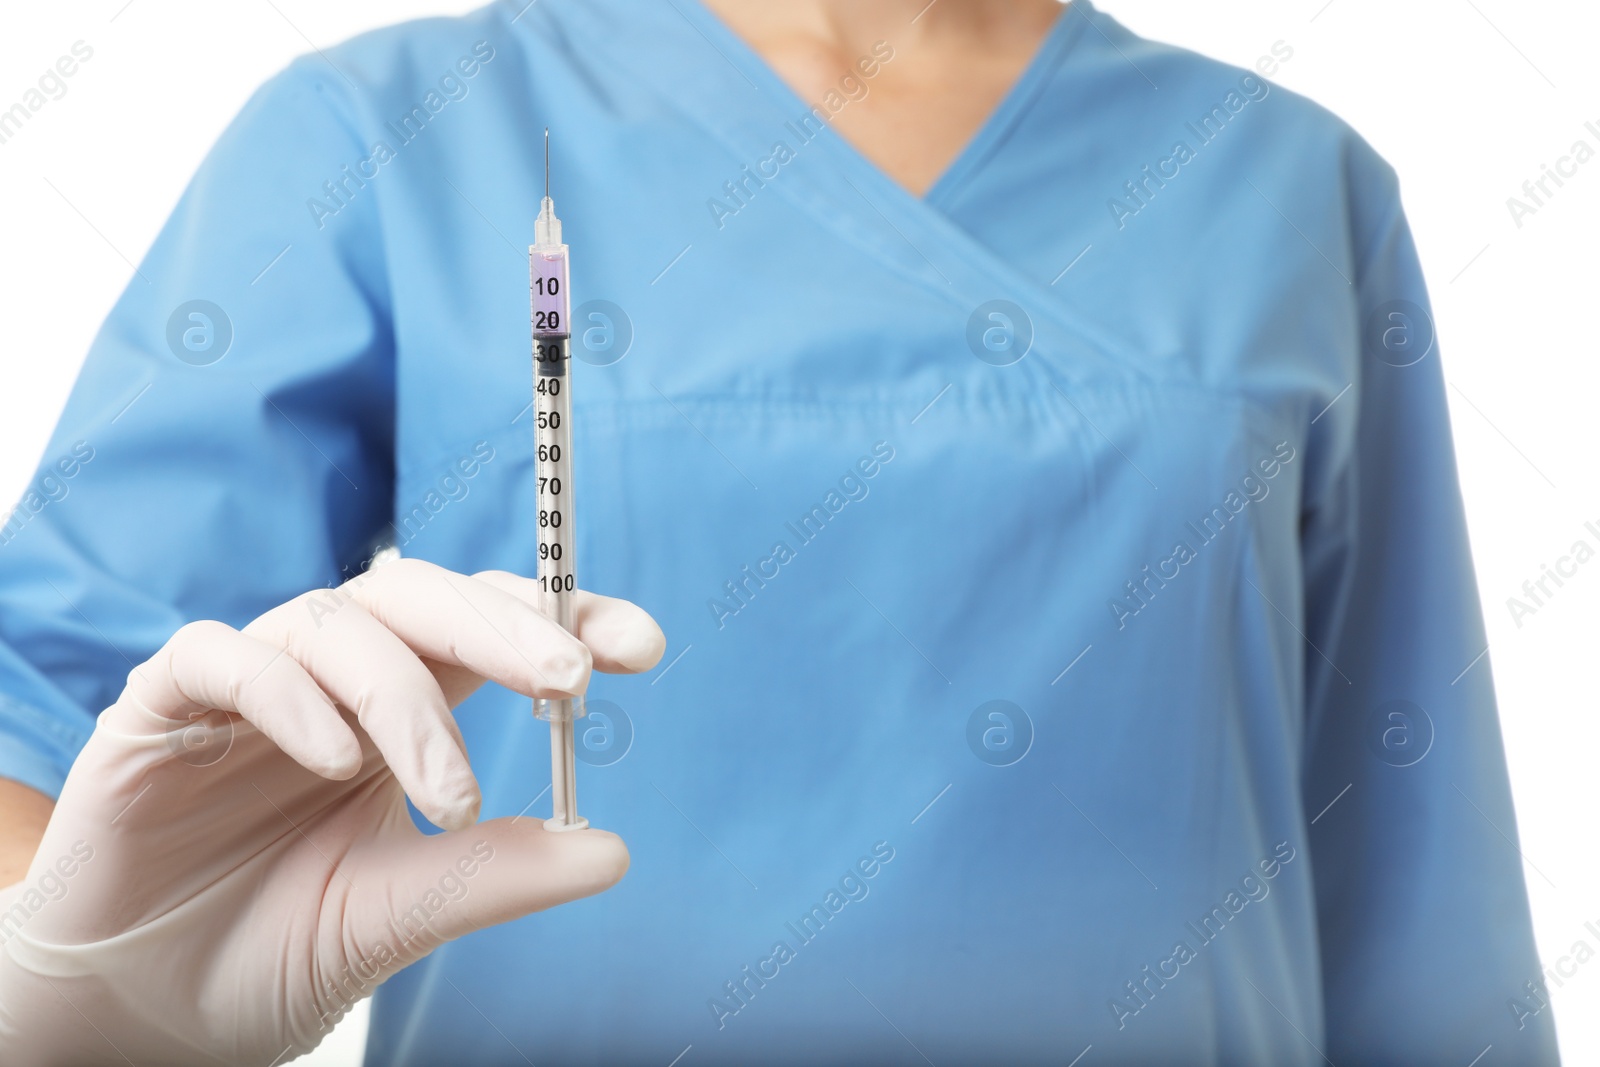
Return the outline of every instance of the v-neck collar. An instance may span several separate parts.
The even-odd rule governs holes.
[[[1093,11],[1087,0],[1070,0],[1063,8],[1016,79],[967,142],[922,195],[914,194],[827,123],[819,136],[860,180],[890,195],[933,206],[943,205],[1005,140],[1082,33],[1086,18]],[[816,105],[801,98],[760,54],[699,0],[669,0],[703,36],[751,82],[788,113],[803,113]]]
[[[1006,140],[1071,51],[1084,31],[1090,6],[1087,0],[1069,0],[1021,74],[967,144],[921,198],[929,204],[944,205]]]
[[[1052,338],[1064,358],[1050,361],[1052,375],[1070,383],[1103,367],[1121,376],[1147,377],[1138,366],[1117,355],[1127,348],[1115,329],[1070,310],[1044,281],[1028,277],[949,215],[950,199],[1001,148],[1075,45],[1083,51],[1089,19],[1099,36],[1126,32],[1084,0],[1072,0],[1002,102],[925,197],[916,197],[827,126],[800,141],[796,151],[812,164],[788,163],[783,179],[766,183],[772,194],[790,201],[840,240],[866,252],[964,314],[985,300],[1005,297],[1025,307],[1037,331],[1036,349]],[[786,138],[797,134],[791,117],[811,110],[773,70],[697,0],[665,0],[651,4],[620,0],[567,0],[549,12],[589,38],[590,52],[628,60],[610,68],[618,76],[640,80],[738,160],[759,159],[771,153],[775,135]],[[684,59],[701,46],[710,53],[692,62]]]

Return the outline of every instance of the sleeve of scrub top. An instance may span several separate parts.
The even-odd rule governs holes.
[[[1318,905],[1329,1057],[1337,1063],[1439,1063],[1446,1052],[1464,1064],[1493,1042],[1498,1062],[1556,1063],[1549,1010],[1519,1020],[1507,1000],[1528,995],[1523,983],[1540,978],[1487,649],[1454,458],[1443,372],[1416,250],[1393,189],[1357,276],[1362,344],[1351,391],[1321,418],[1320,452],[1334,455],[1308,485],[1302,531],[1307,584],[1308,743],[1305,799]]]
[[[213,148],[99,332],[34,479],[0,533],[0,774],[55,796],[100,710],[114,701],[128,674],[189,620],[212,617],[236,625],[302,591],[342,580],[389,516],[393,475],[393,358],[376,190],[347,183],[343,206],[319,228],[307,200],[332,204],[325,186],[368,154],[351,133],[335,73],[302,60],[259,89]]]

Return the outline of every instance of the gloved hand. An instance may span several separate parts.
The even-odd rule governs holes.
[[[535,610],[536,582],[499,571],[463,576],[421,561],[399,559],[334,589],[310,592],[262,615],[241,632],[212,621],[185,625],[153,658],[133,670],[119,701],[105,712],[70,773],[26,880],[0,894],[0,1062],[15,1067],[49,1064],[277,1065],[316,1045],[349,1006],[394,973],[453,937],[607,889],[625,873],[629,855],[619,837],[599,830],[547,832],[533,815],[476,823],[481,797],[451,710],[487,678],[529,696],[555,697],[583,692],[591,671],[637,672],[659,661],[665,638],[646,612],[624,601],[579,592],[575,638]],[[404,797],[447,833],[424,836],[411,823]]]

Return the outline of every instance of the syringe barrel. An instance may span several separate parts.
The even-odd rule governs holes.
[[[539,606],[542,613],[573,633],[576,578],[573,465],[571,442],[570,308],[567,246],[531,246],[530,251],[530,288],[535,414]],[[582,696],[535,702],[536,717],[556,723],[572,721],[586,714]]]

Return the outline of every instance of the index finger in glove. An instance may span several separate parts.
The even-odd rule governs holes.
[[[608,673],[627,674],[643,672],[655,666],[665,651],[665,636],[652,617],[643,609],[629,601],[578,589],[574,594],[575,636],[591,650],[595,669]],[[491,570],[475,573],[473,578],[510,594],[534,607],[538,606],[541,589],[539,581],[504,571]]]
[[[526,696],[556,698],[583,693],[588,683],[593,658],[587,648],[578,640],[522,600],[488,584],[419,559],[401,559],[376,568],[340,588],[419,655],[438,662],[463,667]]]

